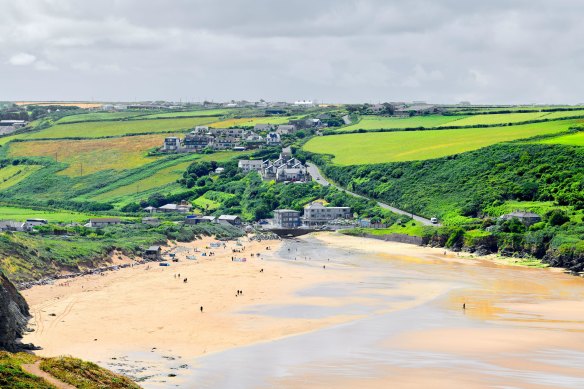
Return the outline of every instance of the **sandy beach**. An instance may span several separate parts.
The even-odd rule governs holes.
[[[72,280],[65,286],[54,285],[38,286],[23,292],[32,309],[31,332],[23,340],[43,347],[38,354],[47,356],[69,354],[104,364],[123,361],[118,370],[132,372],[146,354],[189,361],[189,369],[209,358],[228,358],[232,351],[265,347],[279,355],[279,342],[295,342],[311,335],[337,331],[343,323],[357,325],[373,318],[391,318],[391,325],[412,319],[399,319],[400,311],[409,314],[417,309],[444,316],[435,328],[406,326],[383,335],[374,348],[445,353],[513,367],[512,358],[498,358],[499,353],[529,353],[554,347],[584,352],[583,280],[546,269],[527,269],[498,264],[489,259],[463,257],[444,250],[344,236],[331,232],[289,241],[256,241],[227,242],[226,247],[210,248],[211,238],[170,247],[180,261],[165,267],[152,263]],[[334,374],[323,372],[318,381],[334,387],[383,387],[391,377],[403,387],[418,387],[431,378],[425,370],[395,366],[379,366],[371,377],[352,377],[344,381]],[[313,387],[314,372],[300,371],[292,376],[273,378],[272,384],[285,387]],[[454,382],[466,382],[471,387],[485,387],[482,374],[470,374],[462,381],[441,369],[435,376],[447,387]],[[233,256],[246,258],[247,262],[232,262]],[[557,371],[560,367],[542,366],[542,370]],[[214,256],[201,256],[202,252],[215,252]],[[165,388],[166,381],[159,380],[158,385]],[[416,377],[408,380],[414,369]],[[154,381],[145,386],[156,387]],[[232,253],[245,248],[242,253]]]

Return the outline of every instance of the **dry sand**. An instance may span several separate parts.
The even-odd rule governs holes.
[[[477,322],[477,328],[437,328],[432,330],[408,331],[387,339],[380,347],[447,353],[476,358],[508,368],[518,365],[519,361],[499,358],[499,353],[527,353],[552,347],[584,351],[584,283],[581,279],[545,269],[528,269],[500,264],[485,258],[467,258],[439,249],[344,236],[332,233],[321,233],[314,236],[322,243],[350,252],[371,254],[371,260],[390,260],[436,276],[424,282],[404,281],[394,289],[376,290],[378,294],[412,296],[411,300],[394,302],[378,307],[379,301],[357,294],[344,298],[302,296],[297,291],[328,282],[357,282],[371,276],[371,270],[330,262],[325,269],[320,265],[280,259],[276,252],[282,242],[242,242],[246,252],[234,255],[231,250],[241,248],[230,241],[227,248],[205,249],[213,239],[181,244],[177,251],[180,261],[163,268],[154,263],[70,281],[69,286],[39,286],[23,292],[32,309],[34,331],[23,340],[44,347],[38,354],[47,356],[69,354],[95,361],[130,351],[143,352],[155,349],[184,357],[193,357],[237,347],[303,333],[358,319],[366,315],[333,315],[320,318],[288,318],[242,312],[261,304],[286,305],[300,304],[332,307],[350,303],[375,305],[374,314],[413,307],[428,302],[442,310],[460,314],[462,302],[467,303],[466,316]],[[371,377],[352,377],[340,381],[338,376],[326,374],[277,380],[273,385],[290,387],[386,387],[388,380],[401,387],[456,387],[486,387],[485,382],[514,385],[515,379],[495,380],[476,373],[457,378],[450,371],[380,366],[378,374]],[[216,256],[202,257],[198,253],[196,262],[185,258],[196,248],[205,252],[216,251]],[[540,371],[558,372],[560,368],[545,364],[539,367]],[[248,263],[235,263],[230,260],[232,256],[248,258]],[[457,285],[460,279],[473,281],[467,288]],[[250,253],[261,253],[263,259],[251,258]],[[243,290],[243,296],[235,296],[238,289]],[[496,323],[484,328],[484,323]]]

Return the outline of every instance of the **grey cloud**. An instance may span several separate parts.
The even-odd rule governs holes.
[[[188,0],[161,1],[113,0],[82,2],[70,0],[31,0],[24,2],[0,0],[0,99],[100,99],[123,100],[146,99],[283,99],[312,98],[333,102],[404,100],[426,100],[438,102],[469,100],[478,103],[577,103],[583,100],[578,86],[584,79],[582,74],[584,25],[580,21],[584,11],[584,3],[574,0],[545,1],[501,0],[482,1],[432,0],[397,1],[389,0],[222,0],[218,1]]]

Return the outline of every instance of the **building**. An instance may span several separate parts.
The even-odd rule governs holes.
[[[177,151],[179,150],[181,146],[180,142],[180,138],[176,137],[166,137],[164,141],[163,148],[164,151]]]
[[[49,222],[45,219],[27,219],[24,224],[24,229],[29,231],[33,229],[36,226],[40,226],[49,224],[47,223]]]
[[[239,160],[238,164],[238,168],[242,170],[245,173],[252,172],[250,171],[255,171],[261,173],[262,171],[263,161],[261,160]]]
[[[278,134],[282,135],[286,135],[293,134],[297,131],[297,127],[294,125],[279,125],[276,131]]]
[[[190,212],[192,208],[191,204],[184,202],[179,203],[181,204],[174,204],[172,203],[163,205],[157,209],[157,212],[174,213],[172,212],[181,213],[186,213]]]
[[[312,202],[304,207],[303,223],[307,226],[318,226],[326,224],[336,219],[348,219],[352,217],[351,211],[351,207],[325,207],[321,202]]]
[[[215,138],[205,135],[198,135],[193,132],[193,133],[186,135],[183,141],[183,147],[185,151],[200,151],[211,145],[214,139]]]
[[[314,102],[309,100],[294,101],[293,105],[299,107],[314,107]]]
[[[118,218],[93,218],[85,225],[86,227],[97,228],[101,228],[112,225],[116,225],[121,223],[121,220]]]
[[[243,223],[240,217],[235,215],[222,215],[217,219],[219,223],[225,224],[229,224],[235,226],[239,226]]]
[[[274,130],[274,125],[267,123],[269,124],[256,124],[254,127],[254,131],[261,132],[269,132]]]
[[[295,228],[301,226],[300,212],[298,211],[284,209],[274,210],[274,224],[279,227],[284,228]]]
[[[269,146],[275,146],[280,144],[281,142],[281,135],[275,132],[271,132],[266,135],[266,144]]]
[[[241,139],[240,138],[228,137],[219,137],[214,139],[212,146],[215,150],[223,150],[232,149],[238,146],[240,146]]]
[[[505,220],[509,220],[515,218],[519,219],[522,223],[528,226],[540,222],[542,219],[540,215],[530,212],[518,211],[514,211],[514,212],[507,214],[501,216],[500,219]]]
[[[11,232],[24,231],[25,229],[25,223],[17,221],[6,220],[2,220],[1,222],[0,220],[0,231],[13,231]]]
[[[160,246],[150,246],[149,248],[144,251],[143,258],[149,260],[161,260],[162,258],[162,251]]]
[[[145,224],[155,226],[159,225],[161,223],[159,218],[153,217],[145,217],[143,218],[142,219],[142,223]]]
[[[245,143],[249,146],[253,147],[257,147],[262,146],[265,142],[264,138],[260,135],[252,131],[249,131],[246,135],[244,139]]]

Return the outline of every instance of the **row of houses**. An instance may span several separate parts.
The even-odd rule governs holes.
[[[265,137],[253,131],[238,128],[228,129],[217,129],[204,126],[198,126],[183,138],[175,137],[166,137],[161,150],[165,152],[199,152],[206,148],[210,148],[216,150],[221,150],[257,148],[261,147],[265,145],[270,146],[278,145],[282,142],[280,134],[273,132],[268,133]]]
[[[144,211],[151,213],[190,213],[193,207],[189,202],[183,201],[178,204],[172,203],[166,204],[160,207],[155,207],[151,206],[144,208]]]
[[[316,227],[325,225],[340,219],[352,219],[351,207],[325,207],[321,202],[312,202],[304,207],[304,214],[302,217],[300,211],[286,209],[274,210],[274,224],[280,228],[296,228],[301,226],[312,227]]]
[[[310,181],[311,178],[306,166],[300,161],[292,156],[291,148],[284,148],[280,154],[278,159],[272,161],[270,160],[239,160],[237,167],[245,173],[253,171],[258,173],[266,180],[274,180],[277,182],[305,182]]]

